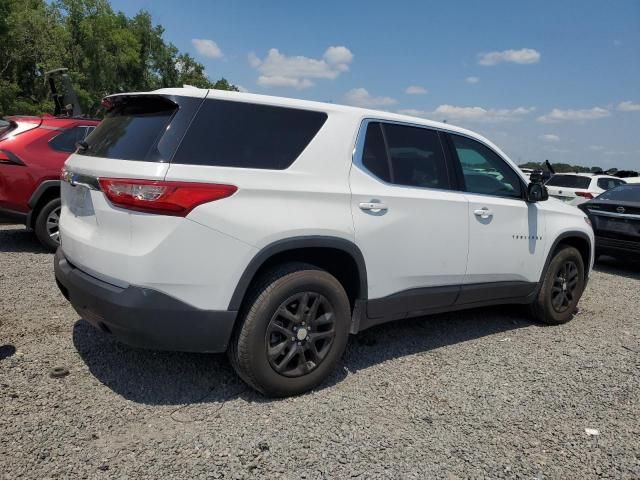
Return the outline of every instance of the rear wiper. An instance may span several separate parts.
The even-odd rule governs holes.
[[[89,148],[89,144],[85,141],[79,141],[75,143],[76,149],[76,153],[82,153],[86,152]]]

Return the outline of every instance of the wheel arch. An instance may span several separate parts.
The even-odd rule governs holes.
[[[60,197],[60,192],[61,184],[60,180],[46,180],[41,182],[31,196],[28,202],[28,207],[30,208],[30,212],[27,217],[27,226],[30,230],[34,228],[34,224],[38,214],[39,209],[53,198]]]
[[[293,261],[302,261],[326,270],[337,278],[343,285],[349,297],[353,308],[356,299],[367,299],[367,278],[366,265],[361,250],[352,242],[343,238],[327,236],[305,236],[280,240],[268,245],[258,252],[246,267],[235,289],[230,301],[228,309],[234,311],[239,311],[252,284],[266,270],[278,264]]]
[[[568,231],[561,234],[555,239],[549,251],[540,279],[540,284],[542,284],[549,265],[555,254],[563,245],[571,246],[577,249],[580,253],[585,267],[584,271],[585,277],[585,284],[588,279],[589,269],[591,262],[593,248],[590,237],[585,232],[577,231]]]

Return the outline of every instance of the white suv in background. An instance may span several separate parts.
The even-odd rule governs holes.
[[[256,390],[272,396],[294,395],[313,388],[329,375],[344,351],[348,336],[380,323],[433,313],[497,304],[528,304],[538,321],[555,324],[571,320],[593,263],[593,233],[584,212],[547,198],[543,185],[527,183],[522,173],[494,144],[474,133],[446,124],[388,113],[329,104],[215,90],[167,89],[154,92],[116,95],[105,98],[106,118],[66,162],[62,184],[61,246],[55,257],[55,274],[60,289],[82,317],[101,330],[133,346],[200,352],[227,352],[238,374]]]
[[[615,187],[626,183],[625,181],[617,177],[605,175],[596,175],[576,173],[562,174],[554,174],[545,184],[548,190],[549,195],[565,202],[571,205],[576,206],[596,197],[605,191]]]

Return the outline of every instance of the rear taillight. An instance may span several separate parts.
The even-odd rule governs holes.
[[[594,198],[593,194],[587,191],[577,191],[576,190],[575,195],[581,197],[588,199],[590,199]]]
[[[230,196],[238,190],[234,185],[163,181],[114,178],[99,178],[99,185],[110,202],[122,208],[149,213],[178,216],[186,216],[196,207],[201,204],[225,198]]]

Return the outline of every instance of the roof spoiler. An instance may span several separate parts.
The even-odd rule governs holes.
[[[79,117],[83,115],[82,110],[75,91],[71,83],[71,81],[67,73],[68,68],[60,68],[45,72],[45,78],[49,85],[55,105],[54,116]],[[62,91],[59,91],[56,82],[56,78],[60,78],[62,85]]]

